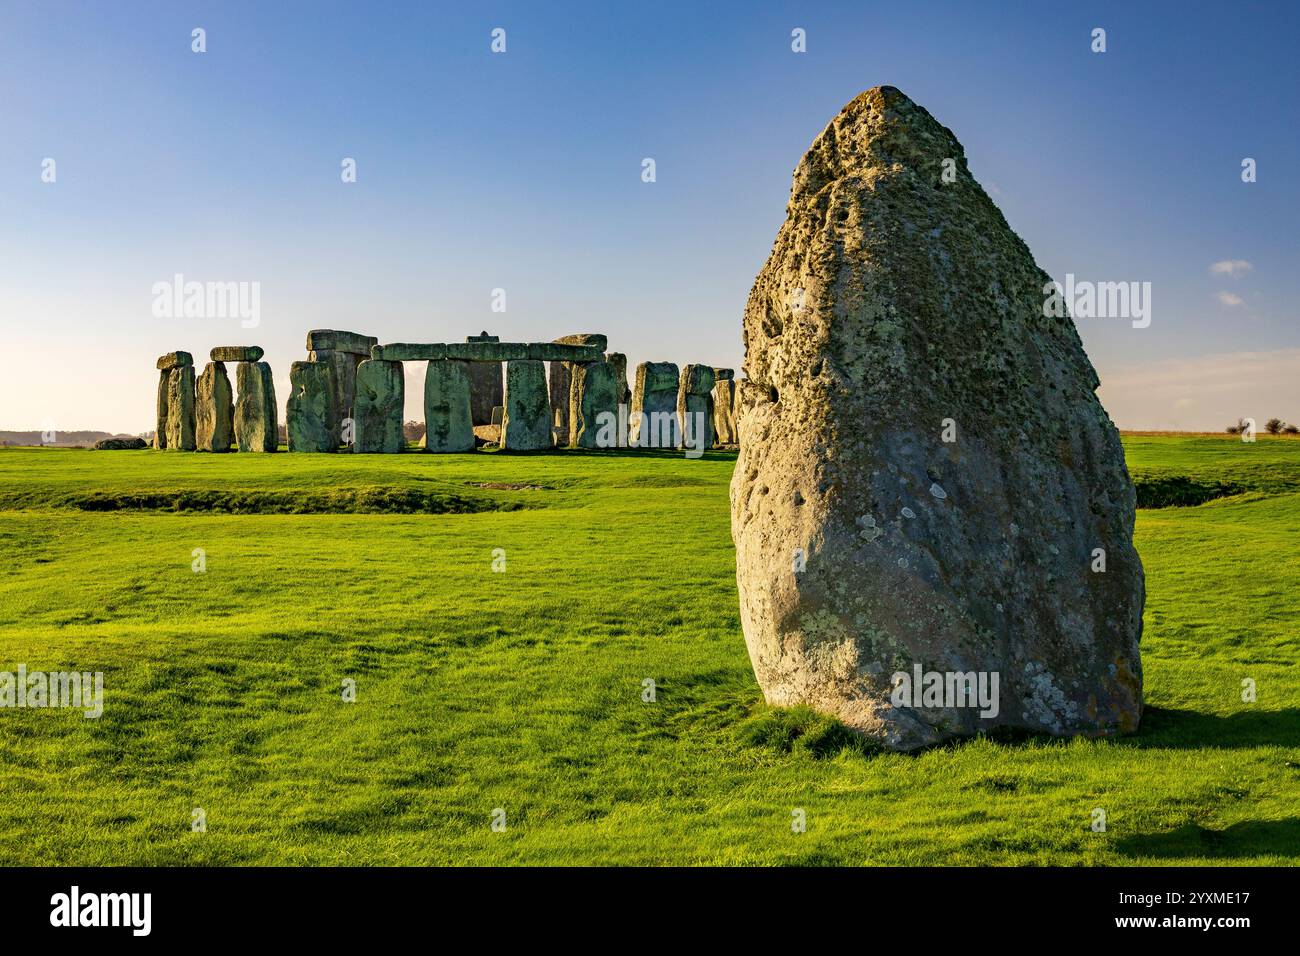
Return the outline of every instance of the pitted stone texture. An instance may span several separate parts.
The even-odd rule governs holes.
[[[275,452],[278,448],[278,422],[277,405],[271,369],[266,362],[241,362],[236,367],[236,400],[234,418],[235,439],[240,452]]]
[[[195,410],[196,428],[196,448],[200,451],[224,453],[230,451],[233,441],[233,427],[234,413],[232,388],[223,362],[214,360],[206,365],[197,382]]]
[[[442,360],[428,362],[425,379],[424,406],[426,432],[421,444],[426,451],[444,453],[472,451],[475,446],[475,433],[471,413],[471,380],[469,362]]]
[[[574,366],[570,408],[570,446],[583,448],[618,447],[617,432],[617,412],[621,391],[614,367],[607,362],[582,363]]]
[[[635,384],[633,388],[630,427],[632,444],[637,447],[664,448],[677,448],[680,442],[680,427],[677,415],[677,397],[679,386],[679,369],[675,363],[640,363],[637,368]]]
[[[734,445],[738,441],[734,412],[736,383],[732,377],[716,379],[713,391],[713,418],[716,443],[720,445]]]
[[[154,449],[165,449],[167,445],[166,437],[169,397],[170,369],[162,369],[159,373],[159,381],[156,394],[156,426],[153,444]]]
[[[369,357],[371,348],[379,343],[377,337],[346,331],[324,330],[312,330],[308,332],[306,348],[309,352],[336,351],[358,355],[363,359]]]
[[[296,452],[333,453],[339,449],[339,417],[337,403],[337,383],[333,364],[326,362],[296,361],[292,363],[290,371],[290,394],[286,403],[286,428],[288,451]]]
[[[230,362],[256,362],[261,360],[264,353],[262,348],[257,346],[219,346],[210,350],[210,361],[223,363]]]
[[[677,401],[677,415],[681,423],[683,444],[693,449],[702,450],[712,448],[714,443],[712,391],[715,383],[714,374],[712,367],[696,364],[689,364],[682,369]]]
[[[365,360],[365,356],[352,352],[328,350],[309,351],[309,361],[332,365],[335,387],[335,404],[339,424],[336,444],[344,441],[344,421],[353,419],[357,370],[361,362]]]
[[[1144,591],[1142,566],[1132,544],[1135,497],[1116,430],[1094,395],[1098,382],[1070,319],[1043,317],[1045,274],[968,171],[962,148],[950,132],[896,89],[882,86],[858,96],[819,135],[795,171],[787,218],[751,291],[744,318],[747,381],[740,381],[740,451],[730,491],[742,625],[758,681],[771,705],[810,704],[890,747],[907,749],[999,727],[1058,734],[1106,735],[1136,729],[1143,708],[1139,642]],[[999,674],[998,716],[982,719],[979,708],[891,700],[894,673],[912,674],[916,664],[926,672]],[[1106,549],[1106,572],[1090,570],[1096,547]],[[957,442],[941,440],[946,417],[957,421]],[[955,159],[956,182],[942,181],[946,158]]]
[[[400,453],[406,447],[403,426],[404,402],[404,375],[402,363],[398,362],[369,359],[361,362],[356,373],[354,412],[355,435],[353,451],[359,453]]]
[[[195,373],[193,364],[173,366],[167,373],[166,449],[176,451],[194,451],[196,447],[195,432]]]
[[[589,346],[595,348],[600,353],[604,353],[608,346],[607,336],[599,333],[578,333],[559,337],[553,340],[555,344]]]
[[[630,406],[631,402],[631,391],[628,386],[627,373],[627,357],[624,353],[610,352],[605,355],[605,360],[611,365],[616,379],[619,384],[619,403]]]
[[[501,446],[503,450],[529,451],[553,448],[551,421],[551,408],[544,363],[537,360],[523,360],[506,363],[506,382]]]

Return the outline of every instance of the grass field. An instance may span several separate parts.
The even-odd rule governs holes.
[[[0,831],[9,864],[1016,864],[1296,863],[1300,850],[1300,440],[1127,436],[1130,466],[1141,488],[1206,487],[1232,493],[1196,506],[1140,510],[1136,534],[1149,585],[1143,645],[1147,709],[1140,734],[1119,740],[968,741],[914,755],[872,754],[834,722],[805,711],[772,711],[762,704],[739,626],[727,498],[734,455],[712,453],[697,461],[660,453],[436,456],[214,455],[26,449],[0,450],[0,669],[104,671],[104,715],[86,720],[78,710],[0,709]],[[1243,678],[1257,682],[1258,702],[1242,702]],[[1105,809],[1107,832],[1092,832],[1093,808]],[[205,811],[207,832],[191,831],[194,807]],[[805,811],[807,832],[792,832],[794,810]],[[356,702],[343,701],[344,680],[355,680]],[[644,680],[654,680],[657,700],[643,701]]]

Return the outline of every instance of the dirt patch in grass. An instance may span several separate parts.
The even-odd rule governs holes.
[[[1150,477],[1136,477],[1134,481],[1138,508],[1159,508],[1195,506],[1217,499],[1245,493],[1246,488],[1229,482],[1195,479],[1184,476],[1154,478]]]
[[[367,487],[354,489],[265,491],[188,489],[141,491],[103,491],[68,496],[63,500],[43,502],[44,506],[67,507],[90,512],[134,511],[141,512],[200,512],[238,514],[346,514],[359,513],[404,514],[462,514],[518,509],[518,504],[456,494],[443,491],[398,488]],[[41,506],[36,503],[28,503],[22,506]]]

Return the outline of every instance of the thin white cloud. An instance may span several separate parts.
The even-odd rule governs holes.
[[[1234,307],[1242,305],[1244,300],[1240,296],[1226,291],[1220,291],[1216,293],[1216,298],[1220,304],[1230,307]]]
[[[1210,266],[1210,273],[1216,275],[1225,275],[1233,278],[1237,278],[1253,270],[1253,265],[1249,261],[1238,259],[1234,260],[1221,260],[1214,263]]]

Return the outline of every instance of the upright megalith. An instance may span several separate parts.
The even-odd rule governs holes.
[[[444,453],[472,451],[475,446],[475,435],[472,417],[472,383],[471,362],[443,359],[428,362],[424,390],[425,435],[421,442],[426,451]]]
[[[614,366],[607,362],[575,364],[571,391],[569,444],[575,448],[621,447],[617,434],[618,412],[621,390]]]
[[[490,425],[492,408],[504,404],[504,392],[501,360],[496,361],[476,361],[468,370],[470,378],[472,426]],[[467,336],[466,344],[494,344],[500,341],[498,336],[491,335],[484,330],[477,336]]]
[[[236,400],[234,414],[234,436],[240,452],[276,452],[279,444],[277,405],[271,368],[267,362],[244,362],[236,366]]]
[[[548,386],[553,426],[556,444],[563,445],[568,442],[570,431],[570,401],[572,386],[573,363],[564,361],[550,361],[548,371]]]
[[[739,383],[740,452],[730,489],[742,625],[759,685],[774,705],[810,704],[890,747],[906,749],[995,728],[1098,736],[1136,729],[1142,710],[1141,629],[1144,577],[1132,540],[1135,498],[1117,432],[1094,394],[1098,381],[1071,320],[1044,314],[1046,275],[972,176],[954,134],[896,89],[881,86],[856,97],[820,134],[796,168],[785,222],[751,292],[744,316],[747,379]]]
[[[233,392],[224,361],[214,360],[207,364],[196,385],[195,415],[196,446],[199,451],[223,453],[231,450],[234,437],[233,429],[234,415]]]
[[[343,439],[343,424],[353,418],[356,375],[360,363],[370,357],[372,348],[379,343],[376,337],[363,335],[355,332],[321,329],[310,331],[307,336],[307,345],[309,360],[329,364],[333,367],[340,435],[339,440]]]
[[[405,447],[403,417],[405,400],[403,367],[400,361],[366,359],[357,367],[353,416],[355,429],[353,451],[359,453],[400,453]]]
[[[193,364],[175,366],[169,371],[167,393],[166,434],[166,449],[176,451],[194,451],[196,447],[195,426],[195,373]]]
[[[675,448],[679,446],[680,430],[677,414],[677,399],[679,387],[679,370],[677,364],[645,362],[638,365],[632,395],[631,422],[631,444],[644,448]]]
[[[546,378],[544,361],[528,359],[507,362],[501,444],[502,450],[529,451],[548,449],[552,447],[551,405]]]
[[[715,435],[715,440],[718,445],[735,445],[738,440],[734,416],[735,392],[734,370],[727,368],[713,368],[715,381],[712,395],[713,401],[713,420]]]
[[[711,367],[697,364],[688,364],[682,369],[677,400],[677,415],[682,427],[682,442],[686,447],[700,451],[711,448],[714,443],[713,420],[713,404],[714,372]]]
[[[154,447],[158,449],[194,450],[193,393],[193,357],[189,352],[178,351],[164,354],[157,359],[156,367],[159,372],[159,381],[156,398],[156,424]],[[180,369],[190,366],[189,380],[190,384],[188,406],[184,400],[185,390],[180,379],[183,374]],[[172,446],[169,440],[169,430],[179,437],[179,443]],[[185,447],[185,434],[189,434],[189,448]],[[173,415],[173,403],[176,403],[175,415]],[[185,410],[189,408],[187,422]]]
[[[627,373],[627,357],[624,353],[610,352],[605,354],[605,361],[610,364],[618,386],[619,404],[631,406],[631,391],[628,386]]]
[[[335,364],[328,362],[294,361],[290,370],[290,393],[286,403],[286,428],[288,451],[294,452],[334,453],[339,448],[339,428],[338,395]]]

